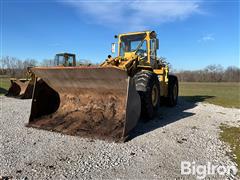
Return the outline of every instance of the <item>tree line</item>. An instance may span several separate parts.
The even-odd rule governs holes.
[[[2,75],[19,78],[25,77],[27,73],[27,69],[28,67],[32,67],[37,65],[37,61],[34,59],[27,59],[23,60],[13,57],[6,56],[6,57],[1,58],[0,61],[1,64],[0,75]]]
[[[240,82],[240,68],[234,66],[230,66],[226,68],[224,68],[220,65],[210,65],[201,70],[191,70],[193,71],[187,70],[183,70],[179,71],[175,70],[175,73],[180,81],[185,82]]]
[[[19,78],[23,78],[26,77],[27,73],[27,68],[29,67],[42,66],[46,66],[46,67],[50,66],[54,66],[54,59],[44,59],[43,61],[39,62],[37,60],[33,59],[28,59],[22,60],[18,58],[7,56],[6,56],[0,59],[1,68],[0,66],[0,75],[3,76]],[[76,61],[77,65],[77,66],[84,65],[92,65],[92,64],[90,60],[80,59]]]
[[[179,81],[188,82],[240,82],[240,68],[234,66],[230,66],[226,68],[224,68],[220,65],[208,65],[208,66],[200,70],[173,70],[174,74],[176,74],[179,80]],[[27,69],[28,67],[39,66],[50,66],[54,65],[54,60],[52,59],[46,59],[41,62],[39,62],[34,59],[27,59],[23,60],[13,57],[7,56],[0,59],[1,68],[0,69],[0,75],[4,75],[9,77],[13,77],[20,78],[26,77]],[[92,64],[90,60],[79,59],[81,60],[77,60],[77,65],[90,65]],[[167,58],[162,58],[161,60],[165,62]]]

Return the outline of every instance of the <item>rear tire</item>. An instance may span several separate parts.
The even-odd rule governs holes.
[[[168,90],[167,105],[171,107],[176,106],[176,105],[178,101],[178,93],[179,89],[178,85],[178,81],[177,77],[173,75],[169,75],[168,84]]]
[[[150,71],[139,71],[134,77],[136,86],[136,90],[137,90],[140,96],[141,100],[141,114],[142,116],[147,118],[152,119],[157,112],[159,108],[160,100],[160,82],[159,84],[158,76],[154,73]]]

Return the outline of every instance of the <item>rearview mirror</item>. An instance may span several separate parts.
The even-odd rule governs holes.
[[[116,53],[115,52],[116,44],[114,43],[112,43],[111,50],[112,54]]]

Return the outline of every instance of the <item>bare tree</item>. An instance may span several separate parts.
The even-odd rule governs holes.
[[[232,66],[229,66],[226,70],[223,76],[223,80],[229,82],[240,82],[240,69],[236,67]]]
[[[41,64],[41,66],[45,66],[49,67],[50,66],[54,66],[54,60],[52,59],[44,59]]]
[[[13,77],[24,77],[26,76],[27,68],[28,67],[36,66],[37,65],[37,61],[33,59],[28,59],[24,60],[24,61],[14,57],[6,56],[1,59],[1,71],[2,75],[7,75]]]
[[[34,59],[27,59],[23,61],[23,68],[25,69],[29,67],[33,67],[37,65],[37,61]]]
[[[176,74],[178,77],[180,81],[191,82],[239,82],[240,80],[240,69],[237,67],[231,66],[226,69],[225,69],[220,65],[210,65],[208,66],[202,70],[188,71],[177,71]]]

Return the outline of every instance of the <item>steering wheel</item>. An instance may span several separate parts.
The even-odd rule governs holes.
[[[141,56],[139,57],[144,57],[144,55],[146,52],[146,51],[142,49],[138,49],[140,50],[137,50],[136,55]]]
[[[147,50],[139,49],[138,50],[136,53],[136,55],[140,56],[140,59],[144,59],[146,56],[145,57],[146,51]]]

